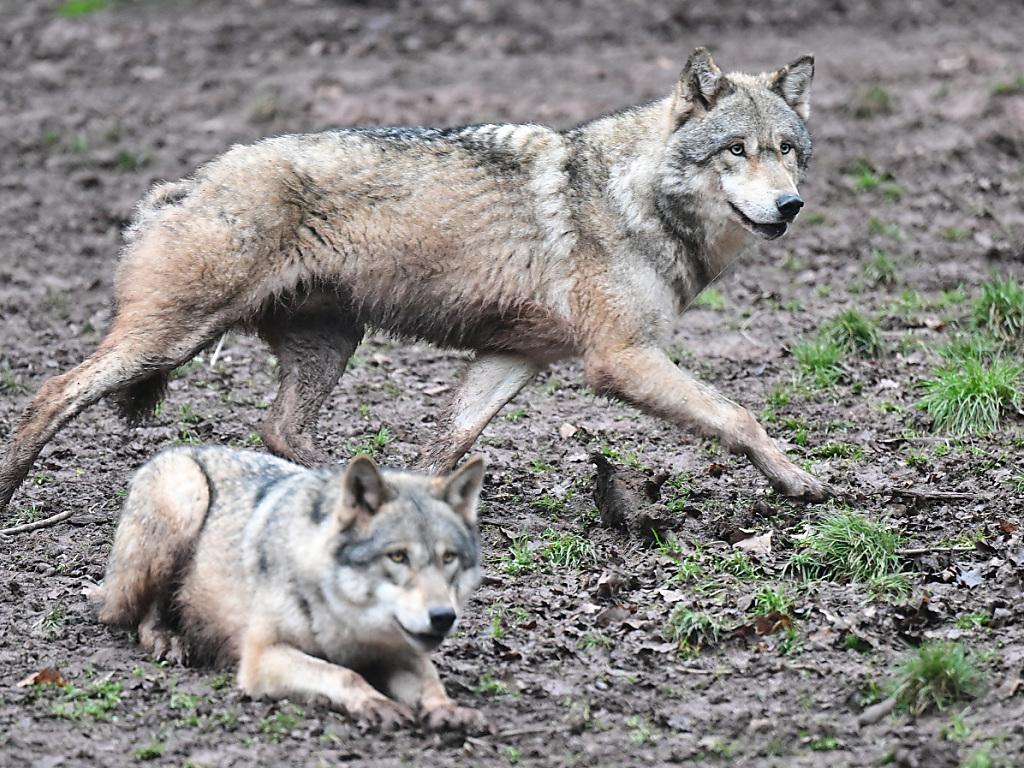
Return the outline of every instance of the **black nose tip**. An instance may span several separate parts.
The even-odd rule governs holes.
[[[777,208],[781,216],[786,219],[791,219],[795,217],[804,204],[801,198],[797,195],[787,193],[779,196],[776,201]]]
[[[456,613],[451,607],[436,607],[429,610],[429,616],[432,629],[438,633],[444,633],[451,629],[456,619]]]

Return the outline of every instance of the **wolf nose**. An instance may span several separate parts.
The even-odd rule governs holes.
[[[451,607],[436,607],[429,610],[429,617],[432,629],[438,633],[444,633],[450,630],[456,619],[456,613]]]
[[[797,195],[787,193],[779,196],[776,200],[777,209],[782,217],[788,220],[793,219],[797,214],[804,204],[801,198]]]

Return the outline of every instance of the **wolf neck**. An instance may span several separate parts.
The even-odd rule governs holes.
[[[602,146],[608,173],[602,194],[632,256],[647,261],[672,284],[681,308],[685,307],[702,289],[716,278],[735,260],[746,240],[746,232],[701,196],[701,168],[690,169],[673,185],[676,190],[669,196],[664,185],[664,159],[670,103],[665,99],[590,124],[583,129],[589,143]]]

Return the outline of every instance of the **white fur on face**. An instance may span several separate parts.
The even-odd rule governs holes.
[[[724,172],[721,176],[722,189],[728,201],[755,223],[764,224],[780,223],[781,219],[776,202],[779,196],[786,193],[797,194],[797,188],[791,176],[781,168],[775,173],[749,173],[745,163]]]

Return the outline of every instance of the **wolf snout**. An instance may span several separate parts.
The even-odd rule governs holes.
[[[456,618],[456,611],[450,607],[445,606],[441,607],[434,607],[429,609],[429,618],[432,631],[439,634],[447,633],[451,629],[455,622]]]
[[[776,206],[779,213],[782,218],[788,221],[793,220],[804,204],[802,199],[797,195],[790,193],[785,193],[780,195],[776,199]]]

